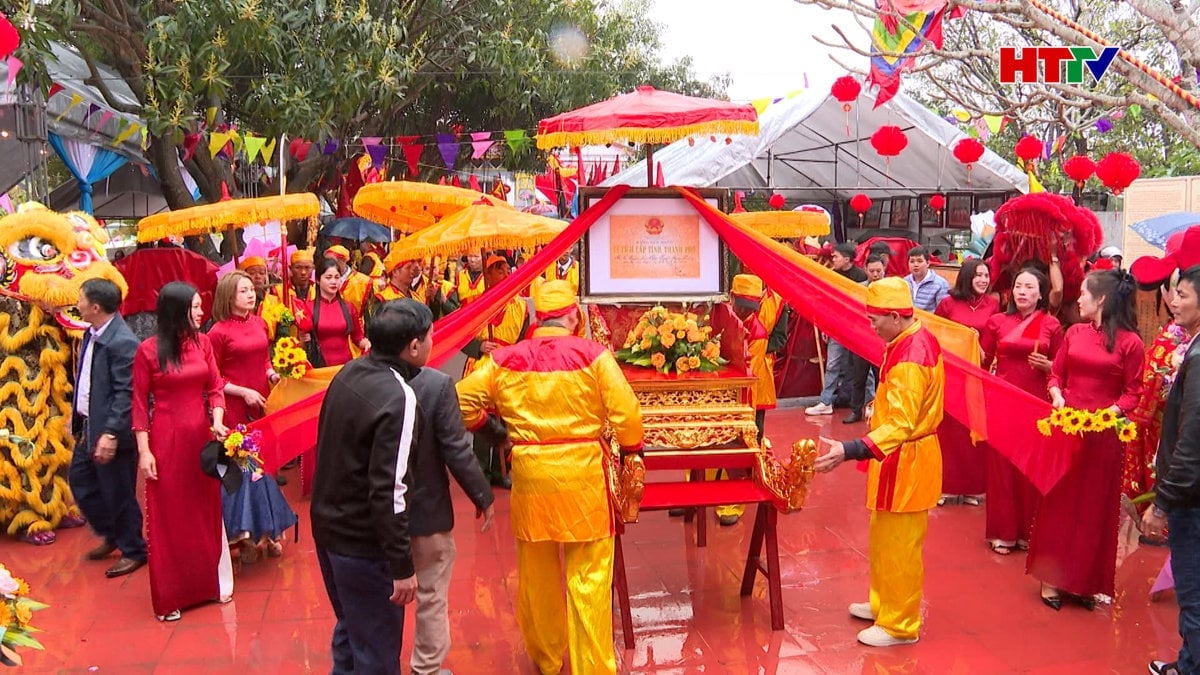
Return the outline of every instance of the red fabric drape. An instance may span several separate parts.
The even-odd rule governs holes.
[[[850,350],[880,364],[884,343],[870,328],[865,316],[865,288],[843,279],[831,271],[769,239],[739,226],[688,190],[676,187],[690,201],[736,256],[769,286],[782,296],[794,310]],[[977,367],[947,347],[944,352],[946,379],[945,412],[961,422],[1012,462],[1044,494],[1054,486],[1070,466],[1075,446],[1060,436],[1050,439],[1039,435],[1035,421],[1050,414],[1049,404]],[[937,334],[944,321],[928,313],[917,312],[923,322]]]
[[[150,248],[135,251],[113,264],[124,277],[130,289],[122,304],[121,313],[126,316],[144,312],[155,312],[159,290],[168,283],[175,281],[184,281],[195,287],[200,294],[205,317],[211,316],[211,309],[219,270],[216,265],[203,256],[183,248]]]
[[[498,285],[488,290],[472,303],[469,311],[457,311],[434,323],[434,342],[428,366],[438,367],[451,357],[475,336],[483,325],[542,272],[548,268],[582,236],[598,218],[629,190],[629,186],[616,186],[609,191],[604,198],[573,221],[563,232]],[[272,473],[280,466],[315,445],[319,415],[324,395],[323,391],[252,423],[249,428],[262,432],[262,454],[266,472]]]

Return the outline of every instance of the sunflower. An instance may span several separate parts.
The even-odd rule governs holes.
[[[1065,418],[1069,411],[1065,408],[1059,408],[1053,410],[1049,418],[1050,425],[1060,427],[1065,423]]]
[[[1089,433],[1102,431],[1105,428],[1099,423],[1098,416],[1095,414],[1083,412],[1080,415],[1082,422],[1080,429],[1083,432],[1087,432]]]
[[[1096,421],[1100,426],[1101,429],[1108,429],[1114,427],[1117,422],[1117,414],[1110,409],[1106,408],[1096,412],[1094,415]]]
[[[1051,426],[1048,418],[1046,419],[1041,419],[1037,421],[1037,428],[1040,434],[1047,437],[1051,436],[1052,432]]]
[[[1119,429],[1118,436],[1119,440],[1124,443],[1129,443],[1137,440],[1137,426],[1133,423],[1129,423]]]
[[[27,583],[24,579],[17,577],[13,577],[17,584],[16,596],[20,597],[28,595],[29,591],[29,587]]]
[[[1082,429],[1084,422],[1084,416],[1079,411],[1073,410],[1065,414],[1061,427],[1065,433],[1072,434],[1078,434]]]

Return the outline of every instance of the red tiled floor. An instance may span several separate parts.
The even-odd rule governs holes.
[[[867,513],[864,508],[864,474],[849,466],[815,480],[806,510],[778,519],[785,628],[771,631],[765,581],[759,580],[750,599],[737,595],[751,523],[720,529],[710,509],[709,546],[696,548],[693,527],[659,512],[647,513],[627,533],[624,542],[637,646],[617,653],[623,673],[768,673],[785,675],[815,673],[1138,673],[1150,659],[1173,655],[1178,646],[1175,600],[1149,601],[1147,592],[1167,553],[1161,549],[1137,549],[1119,566],[1116,603],[1091,613],[1070,604],[1056,614],[1038,602],[1036,581],[1024,575],[1024,555],[1000,557],[989,552],[982,538],[984,507],[946,507],[932,512],[925,553],[926,585],[922,639],[918,645],[888,650],[864,648],[854,641],[863,624],[846,615],[846,604],[866,598]],[[238,572],[234,602],[192,609],[176,624],[160,624],[152,618],[145,570],[115,581],[103,578],[104,563],[83,562],[82,554],[96,543],[86,531],[63,531],[57,544],[39,549],[7,539],[0,541],[0,560],[29,581],[37,598],[52,605],[36,616],[47,651],[22,650],[27,672],[202,673],[248,670],[265,673],[328,672],[328,642],[333,621],[307,530],[307,507],[294,483],[284,489],[301,514],[301,542],[287,545],[284,556],[245,566]],[[472,506],[456,491],[458,557],[450,590],[453,647],[446,666],[461,674],[535,673],[525,654],[513,613],[517,580],[506,493],[499,493],[496,528],[478,534]],[[813,420],[790,408],[768,415],[768,433],[781,457],[796,437],[849,437],[862,429],[840,424],[841,415]],[[411,618],[405,632],[406,645],[412,638]]]

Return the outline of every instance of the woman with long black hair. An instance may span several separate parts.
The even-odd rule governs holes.
[[[208,337],[198,331],[204,317],[198,290],[185,282],[172,282],[163,287],[157,299],[157,334],[142,342],[134,358],[132,419],[139,457],[139,467],[146,480],[146,523],[151,594],[155,614],[163,621],[179,620],[182,609],[213,600],[226,602],[232,598],[233,582],[231,562],[223,525],[220,483],[201,472],[200,453],[207,438],[225,439],[223,384]]]
[[[312,327],[308,344],[311,363],[319,367],[343,365],[354,357],[356,348],[360,353],[369,350],[369,341],[365,338],[363,321],[357,309],[341,297],[342,278],[336,260],[325,258],[317,265],[316,272],[318,291],[310,312]]]
[[[1061,609],[1061,592],[1071,595],[1091,610],[1098,595],[1113,597],[1114,588],[1124,447],[1115,430],[1083,433],[1069,470],[1043,499],[1035,520],[1026,571],[1042,581],[1042,601],[1055,610]],[[1088,273],[1077,302],[1082,322],[1068,328],[1053,363],[1047,385],[1053,408],[1068,407],[1088,411],[1109,410],[1118,417],[1127,415],[1137,404],[1144,344],[1136,329],[1134,306],[1136,283],[1126,271],[1112,270]]]

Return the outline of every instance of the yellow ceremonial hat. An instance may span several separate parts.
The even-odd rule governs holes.
[[[311,250],[305,249],[297,249],[290,257],[290,263],[293,264],[300,262],[314,263],[314,256]]]
[[[348,261],[350,257],[349,251],[343,245],[336,245],[328,248],[324,253],[325,257],[333,257],[344,261]]]
[[[866,299],[867,312],[871,314],[886,315],[894,312],[903,317],[913,316],[914,312],[911,287],[902,277],[887,277],[869,285],[867,290]]]
[[[484,266],[484,269],[488,269],[494,265],[501,263],[507,263],[507,259],[502,256],[493,254],[488,257]]]
[[[759,277],[749,274],[737,274],[732,281],[731,294],[736,298],[752,300],[757,302],[761,301],[764,291],[763,282]]]
[[[539,320],[545,320],[564,316],[577,310],[577,298],[570,283],[565,280],[555,280],[541,284],[534,300],[536,314]]]
[[[404,258],[398,255],[403,249],[394,246],[383,261],[384,271],[389,274],[399,267],[403,264],[409,262],[413,258]]]
[[[251,256],[243,258],[239,263],[238,266],[238,270],[245,271],[254,267],[267,267],[267,262],[264,258],[257,256]]]

